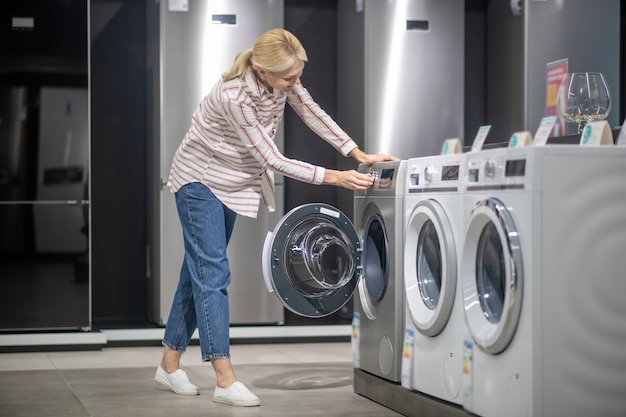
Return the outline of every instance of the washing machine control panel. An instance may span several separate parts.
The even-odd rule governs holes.
[[[355,196],[377,195],[400,196],[403,192],[403,181],[404,177],[405,161],[385,161],[368,166],[361,164],[357,170],[361,173],[370,173],[373,183],[369,189],[363,192],[355,192]]]
[[[496,187],[497,189],[516,188],[514,189],[526,188],[528,181],[525,174],[528,170],[528,159],[527,155],[528,151],[523,149],[515,149],[496,149],[467,154],[466,166],[467,172],[466,182],[467,190],[491,188]]]
[[[435,192],[455,192],[460,191],[462,185],[463,177],[462,173],[464,169],[464,158],[463,154],[452,154],[410,159],[407,161],[406,192],[409,194]]]

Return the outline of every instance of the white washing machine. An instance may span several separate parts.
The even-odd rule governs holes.
[[[464,409],[481,416],[569,416],[626,416],[626,304],[623,299],[626,292],[626,147],[553,145],[552,146],[499,149],[466,154],[467,179],[465,189],[467,225],[461,263],[463,302],[468,332],[463,353]]]
[[[404,325],[404,291],[402,283],[403,205],[405,161],[390,161],[357,168],[361,172],[373,172],[376,178],[371,188],[354,196],[354,225],[342,212],[331,206],[319,203],[308,204],[295,208],[285,215],[273,231],[268,233],[263,250],[263,271],[268,290],[275,293],[286,307],[294,313],[311,318],[323,317],[340,309],[359,287],[355,299],[352,337],[355,366],[365,371],[394,382],[399,382]]]
[[[462,376],[461,363],[465,323],[461,295],[461,286],[458,282],[459,259],[462,248],[464,228],[463,183],[465,157],[463,153],[411,159],[407,160],[404,207],[406,220],[403,267],[406,296],[406,329],[401,381],[403,386],[456,404],[462,404],[461,386]]]

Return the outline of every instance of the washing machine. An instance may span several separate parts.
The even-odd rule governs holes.
[[[402,276],[402,256],[404,215],[403,208],[406,161],[387,161],[368,166],[360,165],[358,171],[364,173],[372,172],[376,179],[373,186],[364,192],[356,192],[354,198],[354,218],[357,231],[362,240],[363,254],[362,274],[354,304],[354,312],[352,344],[355,367],[399,384],[404,330],[405,297]]]
[[[286,308],[298,315],[312,318],[323,317],[339,310],[354,295],[354,318],[352,328],[352,342],[355,367],[390,381],[399,382],[404,325],[404,291],[402,283],[403,206],[405,161],[387,161],[368,166],[360,165],[357,171],[372,174],[375,179],[373,185],[367,191],[354,193],[354,223],[341,211],[327,204],[315,203],[299,206],[285,215],[273,230],[267,234],[263,252],[263,271],[268,290],[276,294]]]
[[[458,280],[464,229],[464,211],[462,190],[465,164],[465,157],[463,153],[411,159],[407,160],[404,207],[406,221],[403,263],[403,271],[406,300],[406,324],[401,383],[406,388],[424,393],[446,401],[461,404],[462,360],[464,329],[465,325],[460,284]]]
[[[508,416],[626,416],[626,350],[623,345],[626,335],[626,281],[624,273],[626,269],[626,147],[598,146],[550,145],[552,146],[497,149],[466,153],[465,209],[466,227],[461,262],[461,279],[464,312],[467,328],[463,351],[463,407],[473,413],[485,417]]]

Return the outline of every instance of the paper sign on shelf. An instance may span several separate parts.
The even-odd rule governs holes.
[[[471,151],[473,152],[476,151],[480,151],[490,130],[491,126],[492,125],[486,125],[480,127],[472,145]]]
[[[541,146],[546,145],[551,132],[558,118],[555,116],[548,116],[543,118],[538,128],[534,138],[533,145],[536,146]]]

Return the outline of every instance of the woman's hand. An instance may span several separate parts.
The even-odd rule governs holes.
[[[389,161],[396,161],[400,159],[393,156],[382,154],[368,154],[364,152],[358,148],[354,148],[348,155],[355,159],[358,162],[365,165],[371,165],[378,162]]]
[[[355,170],[340,171],[328,169],[326,169],[325,172],[323,184],[333,185],[356,191],[366,191],[373,183],[374,178],[370,174],[360,173]]]

